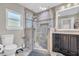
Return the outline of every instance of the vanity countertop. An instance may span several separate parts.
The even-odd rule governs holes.
[[[68,34],[75,35],[79,35],[79,32],[53,32],[53,34]]]

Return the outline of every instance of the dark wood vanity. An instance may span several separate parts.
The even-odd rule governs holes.
[[[52,34],[53,40],[53,49],[51,49],[55,52],[59,52],[67,56],[75,56],[79,55],[79,33],[64,33],[60,32],[56,32]]]

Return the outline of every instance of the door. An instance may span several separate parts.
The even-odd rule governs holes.
[[[48,44],[47,46],[48,34],[48,23],[44,23],[46,24],[40,24],[39,31],[39,43],[38,41],[39,47],[40,45],[43,49],[47,49]]]
[[[70,54],[73,55],[77,55],[77,40],[75,39],[77,39],[75,35],[73,35],[72,37],[71,35],[70,46]]]

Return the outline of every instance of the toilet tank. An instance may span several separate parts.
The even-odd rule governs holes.
[[[13,44],[14,35],[10,34],[6,35],[1,35],[2,44],[4,45],[8,45]]]

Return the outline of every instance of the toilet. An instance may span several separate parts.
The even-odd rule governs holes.
[[[3,46],[4,45],[0,44],[0,55],[3,51]]]
[[[14,37],[14,35],[10,34],[6,35],[2,35],[1,37],[2,43],[4,47],[3,46],[4,50],[4,55],[9,56],[15,56],[16,51],[17,47],[17,45],[13,43]]]

